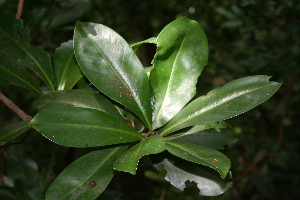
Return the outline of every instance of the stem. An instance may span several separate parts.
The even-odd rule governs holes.
[[[31,120],[32,118],[32,117],[28,115],[22,110],[14,103],[9,99],[1,92],[0,93],[0,101],[1,101],[9,108],[15,113],[23,120]]]
[[[18,7],[16,15],[16,19],[20,19],[22,14],[23,7],[24,3],[24,0],[19,0],[18,5]]]

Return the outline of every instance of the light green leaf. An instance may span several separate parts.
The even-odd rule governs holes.
[[[199,145],[191,144],[187,143],[173,142],[166,142],[166,149],[172,154],[183,159],[199,164],[207,166],[218,171],[223,179],[225,178],[230,168],[231,164],[230,160],[223,154],[216,150]]]
[[[54,56],[54,69],[55,75],[56,89],[59,90],[68,90],[72,89],[77,82],[82,78],[82,75],[79,67],[76,62],[74,54],[73,44],[73,40],[64,43],[62,43],[60,47],[56,49]]]
[[[151,116],[152,112],[150,102],[150,90],[147,76],[140,61],[134,52],[124,39],[113,30],[101,24],[77,22],[74,37],[74,45],[75,55],[80,67],[85,75],[98,89],[111,98],[133,111],[145,124],[151,130]]]
[[[277,91],[281,84],[274,82],[269,82],[269,76],[261,75],[251,76],[238,79],[233,81],[213,90],[206,95],[196,99],[183,108],[168,124],[159,131],[160,135],[164,136],[180,129],[191,126],[205,124],[211,122],[217,122],[236,116],[249,110],[267,100]]]
[[[125,151],[127,147],[118,147],[102,150],[91,152],[83,156],[72,163],[64,169],[54,181],[49,188],[46,195],[46,200],[66,199],[70,200],[87,199],[94,199],[100,195],[105,189],[113,177],[115,173],[112,166],[116,159]],[[90,184],[91,181],[95,181],[96,185],[92,187]]]
[[[151,136],[140,142],[125,152],[124,151],[123,155],[118,158],[114,164],[114,168],[115,170],[128,172],[132,174],[136,174],[137,166],[140,159],[142,157],[146,155],[159,153],[165,150],[165,144],[162,140],[162,139],[163,138],[158,135],[154,135],[156,136]]]
[[[142,41],[132,44],[130,44],[131,48],[136,52],[140,45],[148,43],[151,43],[156,44],[156,37],[152,37],[146,40]]]
[[[25,120],[27,121],[22,121],[7,125],[7,126],[0,128],[0,146],[19,136],[20,135],[30,129],[30,128],[26,126],[29,122],[31,120]]]
[[[36,90],[36,86],[32,85],[32,81],[28,79],[28,72],[26,76],[19,75],[23,70],[20,69],[21,66],[26,67],[30,69],[36,73],[46,84],[51,90],[54,90],[54,76],[52,66],[49,55],[43,51],[41,47],[37,47],[29,45],[30,36],[30,32],[28,28],[23,28],[22,20],[17,20],[13,14],[5,12],[0,12],[0,43],[1,61],[0,66],[1,72],[6,70],[5,74],[10,74],[11,77],[14,77],[13,82],[15,78],[19,80],[15,83],[20,85],[22,81],[30,90]],[[7,57],[1,55],[10,55]],[[34,91],[40,94],[40,91]]]
[[[75,90],[63,91],[57,91],[41,96],[41,97],[35,104],[35,106],[39,108],[40,110],[45,108],[60,107],[68,106],[70,107],[74,107],[89,108],[98,110],[106,113],[122,121],[124,121],[123,117],[120,114],[112,103],[102,95],[97,92],[91,90],[73,89]]]
[[[136,131],[130,126],[106,113],[94,109],[74,107],[55,107],[51,108],[46,108],[41,110],[31,121],[28,125],[36,129],[47,138],[59,144],[69,147],[92,147],[131,142],[143,139],[144,137]]]
[[[164,125],[186,105],[196,93],[196,84],[199,76],[203,68],[207,63],[208,57],[208,44],[206,36],[200,24],[187,18],[183,17],[172,22],[163,29],[157,37],[157,52],[152,63],[154,67],[151,72],[150,77],[150,82],[154,92],[154,97],[155,101],[153,115],[153,130]]]
[[[183,191],[185,187],[185,182],[188,181],[196,183],[199,190],[200,190],[199,195],[202,196],[217,196],[223,193],[231,187],[232,187],[232,183],[230,183],[226,180],[224,180],[209,171],[202,169],[195,164],[187,163],[182,161],[178,162],[172,162],[165,158],[162,162],[157,165],[158,167],[161,163],[167,172],[165,179],[177,188]]]

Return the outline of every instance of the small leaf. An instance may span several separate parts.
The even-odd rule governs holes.
[[[43,109],[31,120],[32,121],[28,124],[36,129],[47,138],[59,144],[69,147],[92,147],[123,143],[137,141],[143,139],[144,137],[127,124],[107,114],[107,113],[92,109],[75,107],[55,107]]]
[[[0,146],[11,140],[12,140],[20,135],[30,129],[30,128],[26,126],[30,120],[25,120],[27,121],[22,121],[7,125],[7,126],[0,128]]]
[[[170,137],[166,137],[162,140],[167,141],[169,141],[185,143],[189,143],[203,146],[205,147],[214,149],[219,150],[224,149],[223,145],[226,145],[230,146],[237,142],[237,139],[229,135],[224,133],[204,132],[198,132],[194,133],[188,133],[190,134],[185,133],[181,133],[169,136]]]
[[[106,113],[122,121],[124,121],[123,117],[121,116],[114,105],[107,99],[102,95],[94,91],[90,90],[73,89],[75,90],[63,91],[56,91],[42,96],[34,105],[40,109],[56,107],[71,106],[75,107],[88,108],[95,109]]]
[[[166,142],[166,149],[172,154],[183,159],[199,164],[207,166],[218,171],[223,179],[225,178],[230,168],[231,164],[230,160],[223,154],[218,151],[199,145],[185,143],[175,142]]]
[[[73,87],[78,81],[82,76],[81,72],[78,65],[77,65],[74,54],[73,44],[73,40],[64,43],[62,43],[60,47],[56,49],[54,56],[54,66],[56,85],[56,89],[59,90],[69,90],[73,88]]]
[[[269,82],[270,76],[258,75],[256,76],[251,76],[238,79],[233,81],[213,90],[206,95],[196,99],[183,108],[168,124],[159,131],[160,135],[164,136],[178,130],[186,127],[221,121],[236,116],[249,110],[270,98],[279,88],[281,84],[274,82]]]
[[[150,82],[154,92],[155,101],[153,115],[153,130],[164,125],[186,105],[196,93],[196,84],[199,76],[203,68],[207,63],[208,57],[208,44],[206,36],[200,24],[185,17],[183,17],[172,22],[163,29],[159,34],[157,38],[157,52],[152,63],[154,67],[151,72],[150,77]]]
[[[140,45],[147,43],[151,43],[156,44],[156,37],[152,37],[146,40],[142,41],[132,44],[130,44],[131,48],[136,52]]]
[[[214,122],[201,125],[197,125],[193,127],[185,133],[188,134],[195,133],[201,131],[209,129],[213,129],[213,128],[217,130],[219,133],[221,128],[226,128],[230,126],[227,122],[223,121],[219,121],[221,122]]]
[[[132,174],[136,174],[136,171],[138,163],[140,158],[146,155],[159,153],[165,150],[165,144],[162,140],[162,139],[163,138],[158,135],[154,135],[156,136],[151,136],[144,140],[143,140],[125,152],[124,151],[123,155],[118,158],[114,164],[114,168],[115,170],[128,172]]]
[[[7,65],[0,64],[0,68],[4,67],[5,68],[9,67],[9,71],[5,73],[11,73],[11,76],[14,76],[15,79],[20,79],[18,83],[24,81],[24,76],[19,77],[18,74],[14,74],[14,72],[21,69],[12,70],[14,65],[20,68],[20,66],[26,67],[30,69],[36,73],[46,84],[51,90],[54,90],[54,76],[51,61],[49,55],[45,52],[39,47],[29,45],[30,36],[30,32],[28,28],[23,28],[22,20],[17,20],[13,14],[5,12],[0,12],[0,52],[4,53],[5,55],[9,55],[9,57],[1,57],[1,61],[3,59]],[[29,80],[26,79],[25,82]],[[12,75],[11,70],[13,73]]]
[[[151,129],[151,115],[152,113],[150,101],[150,90],[147,76],[139,59],[126,41],[112,29],[100,24],[77,22],[74,37],[74,45],[75,55],[80,67],[87,78],[102,92],[114,100],[122,104],[136,114],[145,124],[145,126]]]
[[[171,183],[175,187],[183,191],[185,187],[185,182],[188,181],[195,182],[200,191],[199,194],[201,196],[217,196],[223,193],[231,187],[232,187],[232,183],[228,183],[227,181],[222,179],[214,174],[203,170],[194,164],[186,163],[182,161],[179,163],[175,163],[171,162],[167,159],[165,159],[160,163],[158,165],[162,164],[167,172],[165,179]]]
[[[102,150],[94,151],[87,154],[78,159],[65,168],[54,181],[49,188],[46,195],[46,200],[63,199],[73,200],[84,199],[94,199],[100,195],[105,189],[113,177],[115,173],[112,166],[116,159],[125,151],[127,147],[116,147],[114,148],[106,149]]]

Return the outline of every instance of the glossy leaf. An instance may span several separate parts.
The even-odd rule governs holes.
[[[189,163],[179,162],[181,163],[176,163],[172,162],[167,159],[165,159],[160,163],[158,165],[162,164],[167,172],[165,179],[177,188],[183,191],[185,187],[185,181],[195,182],[200,191],[198,195],[205,196],[215,196],[219,195],[223,193],[231,187],[232,187],[232,183],[230,183],[226,180],[223,180],[219,177],[212,173],[203,170],[197,166]]]
[[[75,56],[74,55],[73,42],[71,39],[70,41],[63,43],[60,47],[56,49],[54,56],[54,69],[55,75],[56,89],[59,90],[68,90],[72,89],[82,76],[80,69],[76,62]]]
[[[130,44],[131,48],[136,52],[140,45],[148,43],[151,43],[156,44],[156,37],[152,37],[146,40],[142,41],[132,44]]]
[[[205,147],[214,149],[219,150],[224,149],[224,145],[226,145],[230,146],[237,142],[237,139],[229,135],[224,133],[206,132],[197,132],[189,134],[185,133],[181,133],[169,136],[164,138],[164,141],[169,141],[185,143],[189,143],[203,146]]]
[[[213,90],[206,95],[198,98],[191,102],[185,107],[161,130],[158,132],[163,136],[183,128],[195,125],[205,124],[211,122],[217,122],[236,116],[249,110],[270,98],[279,88],[281,84],[274,82],[268,82],[269,76],[258,75],[256,76],[251,76],[238,79],[233,81]]]
[[[0,128],[0,146],[19,136],[20,135],[30,129],[28,126],[26,126],[29,122],[31,120],[25,120],[27,121],[22,121],[7,125],[7,126]]]
[[[49,188],[46,195],[46,200],[63,199],[73,200],[84,199],[94,199],[102,193],[105,189],[113,177],[115,173],[113,169],[112,165],[119,156],[125,151],[127,147],[117,147],[109,149],[94,151],[87,154],[78,159],[65,168],[54,181]],[[93,184],[97,184],[94,187]]]
[[[228,172],[231,165],[231,163],[229,159],[223,154],[218,151],[199,145],[185,143],[175,142],[166,142],[166,149],[172,154],[183,159],[199,164],[207,166],[219,172],[222,178],[225,178]]]
[[[157,38],[157,52],[154,58],[153,63],[154,67],[151,72],[150,77],[150,82],[154,92],[155,101],[153,115],[153,130],[164,125],[187,104],[196,93],[196,84],[199,76],[203,68],[207,63],[208,57],[208,44],[206,36],[201,26],[196,22],[184,17],[172,22],[161,31]]]
[[[59,144],[69,147],[92,147],[123,143],[141,140],[143,136],[137,132],[130,126],[123,122],[103,112],[93,109],[74,107],[55,107],[51,108],[43,109],[30,121],[29,125],[36,129],[47,138]]]
[[[116,108],[110,101],[100,94],[94,91],[90,90],[86,90],[76,89],[77,90],[61,91],[56,91],[42,96],[35,104],[39,109],[58,107],[70,106],[74,107],[89,108],[98,110],[106,113],[122,121],[124,121],[123,117],[120,115]]]
[[[46,84],[51,90],[54,90],[54,78],[52,66],[49,55],[45,52],[39,47],[29,45],[30,36],[30,32],[28,28],[23,28],[22,20],[17,20],[13,14],[5,12],[0,12],[0,50],[1,54],[10,56],[6,57],[1,55],[1,67],[4,71],[7,69],[6,73],[13,77],[20,80],[15,84],[20,84],[20,82],[28,82],[25,86],[32,82],[24,76],[19,76],[22,70],[21,67],[26,67],[30,69],[36,73]],[[14,70],[13,66],[16,66],[17,70]],[[28,88],[32,88],[31,86]]]
[[[144,122],[147,127],[151,129],[151,118],[150,91],[147,76],[140,61],[134,52],[124,39],[113,30],[103,25],[91,23],[85,23],[77,22],[74,37],[74,47],[76,58],[84,74],[98,89],[111,98],[127,107],[137,115]]]
[[[158,135],[154,135],[156,136],[151,136],[144,140],[143,140],[125,152],[118,158],[114,164],[114,168],[115,170],[128,172],[132,174],[136,174],[137,166],[140,159],[142,157],[146,155],[159,153],[165,150],[165,144],[162,140],[162,139],[163,138]]]

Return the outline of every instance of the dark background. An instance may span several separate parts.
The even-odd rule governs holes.
[[[156,200],[239,199],[255,200],[260,199],[280,199],[292,200],[300,199],[300,134],[299,130],[300,105],[299,82],[300,60],[300,0],[242,0],[238,1],[222,0],[218,1],[198,0],[126,0],[25,0],[22,18],[25,25],[31,29],[31,44],[41,46],[52,55],[54,51],[61,43],[72,39],[76,20],[100,23],[112,28],[125,38],[130,44],[155,36],[169,23],[178,17],[185,16],[197,21],[202,25],[207,35],[210,47],[210,54],[208,63],[199,79],[197,90],[197,95],[202,95],[214,88],[235,79],[251,75],[263,74],[272,76],[271,80],[283,83],[278,92],[270,99],[261,105],[235,118],[228,120],[232,127],[229,132],[240,140],[234,145],[225,152],[231,158],[234,187],[221,196],[215,197],[198,197],[196,188],[191,182],[183,193],[166,182],[153,180],[146,177],[145,172],[154,171],[142,160],[139,165],[138,175],[134,176],[119,172],[107,189],[98,199]],[[15,180],[15,189],[19,194],[20,199],[29,191],[33,192],[37,199],[42,199],[47,188],[53,179],[70,163],[86,152],[84,150],[62,147],[51,142],[44,138],[39,133],[32,132],[26,137],[17,138],[15,142],[20,142],[6,148],[6,163],[1,163],[1,169],[6,179],[11,181]],[[29,114],[33,115],[37,112],[32,105],[37,97],[20,88],[12,86],[6,87],[0,86],[1,91]],[[149,66],[155,52],[155,45],[147,44],[140,49],[138,54],[144,65]],[[0,127],[19,119],[4,105],[0,103]],[[7,10],[16,13],[18,0],[0,0],[0,11]],[[0,196],[5,191],[0,188]]]

